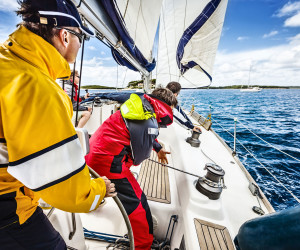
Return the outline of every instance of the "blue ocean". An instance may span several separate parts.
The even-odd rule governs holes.
[[[251,175],[258,184],[276,211],[281,210],[298,205],[297,201],[289,192],[289,191],[300,200],[300,106],[300,89],[264,89],[260,92],[242,92],[230,89],[226,90],[200,89],[202,90],[182,90],[179,96],[179,100],[182,106],[188,111],[194,103],[196,111],[206,117],[211,111],[212,121],[212,127],[233,150],[234,143],[233,136],[234,132],[234,118],[238,118],[237,125],[237,141],[236,151],[238,156]]]
[[[197,112],[205,117],[210,113],[212,118],[212,127],[233,150],[234,143],[234,118],[238,118],[237,125],[237,142],[236,151],[239,158],[260,187],[276,211],[278,211],[298,205],[297,201],[289,192],[289,191],[300,200],[300,190],[299,186],[300,180],[300,89],[264,89],[260,92],[241,92],[237,90],[230,89],[226,90],[202,89],[194,90],[181,90],[179,97],[179,103],[185,110],[189,111],[194,103]],[[89,93],[99,92],[95,90],[90,90]],[[102,92],[113,92],[108,90]],[[82,89],[81,94],[85,94]]]

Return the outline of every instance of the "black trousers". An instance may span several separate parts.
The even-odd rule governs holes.
[[[60,234],[56,231],[48,219],[44,214],[41,208],[37,207],[36,211],[34,213],[26,222],[21,225],[19,223],[15,223],[0,229],[0,250],[51,250],[63,250],[67,249],[66,245],[63,239]]]

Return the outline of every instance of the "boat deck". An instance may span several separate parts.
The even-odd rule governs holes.
[[[138,177],[137,181],[139,182],[141,188],[145,194],[148,200],[164,203],[170,204],[171,202],[170,190],[169,179],[168,169],[159,163],[148,160],[145,160],[142,164]],[[157,153],[152,152],[150,159],[158,161]]]
[[[234,250],[235,248],[232,241],[229,233],[227,228],[223,226],[198,219],[194,219],[194,221],[198,237],[199,244],[201,250],[208,250],[212,249],[219,250]]]

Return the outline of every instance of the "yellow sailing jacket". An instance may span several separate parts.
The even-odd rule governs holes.
[[[23,224],[33,213],[38,205],[37,201],[40,197],[54,207],[71,212],[88,212],[97,208],[104,197],[106,191],[105,182],[101,179],[90,180],[89,172],[85,163],[79,140],[71,122],[73,110],[71,100],[55,81],[58,78],[68,77],[70,73],[69,65],[53,46],[21,25],[4,44],[0,45],[0,74],[1,78],[0,85],[0,228],[9,224],[17,222]]]

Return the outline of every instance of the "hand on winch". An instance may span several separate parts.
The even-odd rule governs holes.
[[[202,133],[202,131],[200,127],[196,126],[194,126],[193,131],[195,131],[199,133]]]

